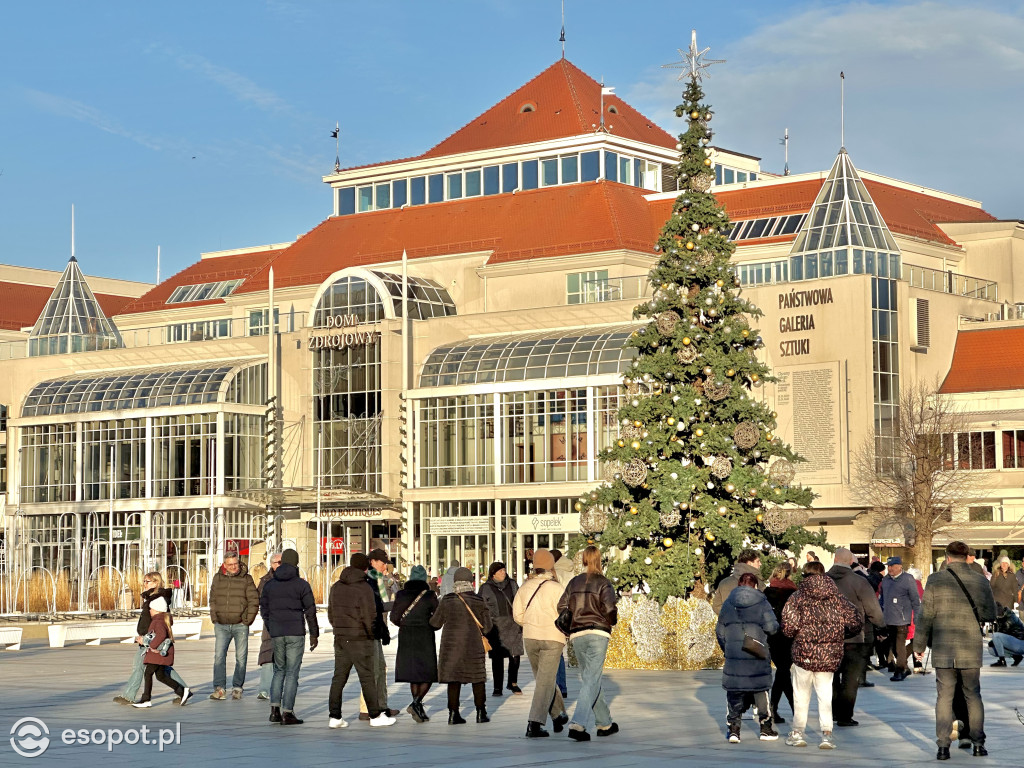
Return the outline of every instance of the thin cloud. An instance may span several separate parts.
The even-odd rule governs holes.
[[[27,100],[38,109],[53,115],[72,119],[92,126],[107,133],[125,138],[151,150],[159,151],[164,148],[162,142],[157,138],[125,128],[116,120],[94,107],[70,98],[32,89],[24,89]]]
[[[272,113],[289,113],[293,110],[288,103],[271,90],[262,87],[250,79],[239,73],[215,63],[199,54],[182,51],[171,47],[155,45],[150,47],[149,51],[156,51],[168,57],[176,66],[185,71],[193,73],[221,87],[240,102],[251,105],[261,110]]]

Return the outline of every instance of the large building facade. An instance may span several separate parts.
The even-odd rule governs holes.
[[[499,559],[520,577],[532,548],[563,548],[580,527],[573,500],[605,477],[597,454],[620,436],[617,414],[634,305],[647,294],[654,241],[675,200],[676,139],[563,59],[422,156],[328,174],[333,214],[294,242],[204,255],[196,264],[104,313],[83,278],[64,291],[81,299],[60,320],[9,333],[0,355],[7,479],[3,517],[8,568],[72,569],[86,578],[100,568],[163,568],[194,584],[230,549],[256,558],[283,544],[298,546],[303,569],[323,593],[340,562],[353,552],[384,545],[403,563],[421,562],[437,574],[456,559],[479,573]],[[807,458],[796,478],[819,493],[811,525],[825,525],[832,541],[869,552],[874,522],[852,492],[851,457],[865,443],[883,450],[893,440],[901,385],[947,376],[961,319],[1014,321],[1024,310],[1024,290],[1012,267],[1024,256],[1022,223],[997,221],[975,201],[857,170],[844,148],[824,172],[784,177],[762,172],[756,158],[717,148],[714,187],[733,222],[734,268],[745,294],[766,313],[756,324],[779,382],[757,389],[778,414],[778,433]],[[1000,479],[977,499],[993,515],[978,546],[1023,545],[1024,502]],[[1016,477],[1000,438],[977,470]]]

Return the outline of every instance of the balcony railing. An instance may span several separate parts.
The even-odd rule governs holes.
[[[996,282],[974,277],[908,264],[903,264],[903,278],[913,287],[967,297],[991,301],[998,301],[998,286]]]
[[[580,292],[569,295],[569,304],[578,304],[625,300],[634,300],[645,298],[650,295],[648,280],[648,276],[644,274],[619,277],[613,277],[581,281]]]

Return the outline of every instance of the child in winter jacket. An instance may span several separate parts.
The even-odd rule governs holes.
[[[172,689],[180,698],[180,705],[184,706],[192,695],[190,689],[173,680],[170,673],[174,660],[174,642],[167,602],[163,597],[158,597],[150,603],[151,620],[150,631],[143,639],[147,642],[147,651],[144,658],[145,667],[143,692],[139,701],[132,705],[137,708],[148,708],[152,706],[151,700],[154,675],[162,683]]]
[[[803,568],[804,578],[796,592],[785,603],[782,613],[783,632],[794,639],[791,652],[794,713],[793,727],[785,743],[791,746],[807,746],[803,733],[807,719],[812,686],[816,692],[822,738],[820,749],[834,749],[836,745],[832,737],[832,691],[833,675],[842,662],[845,638],[858,633],[863,625],[863,618],[852,603],[841,594],[833,579],[827,576],[820,562],[809,562]]]

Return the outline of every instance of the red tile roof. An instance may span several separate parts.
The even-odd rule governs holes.
[[[159,310],[167,307],[166,302],[176,287],[251,277],[285,249],[279,248],[261,248],[234,255],[220,256],[203,259],[160,283],[146,293],[122,307],[114,314],[131,314]],[[211,300],[170,305],[174,307],[183,306],[191,307],[225,303],[223,299]]]
[[[0,330],[20,330],[34,325],[54,290],[54,286],[42,286],[0,281]],[[108,317],[119,312],[133,298],[106,294],[94,294]]]
[[[1024,389],[1024,326],[1020,327],[964,330],[958,332],[950,369],[939,390],[943,394]]]
[[[410,160],[433,158],[474,151],[526,144],[593,133],[600,122],[601,84],[565,59],[561,59],[479,116],[426,152]],[[615,95],[604,97],[605,124],[612,135],[674,149],[678,140]],[[533,107],[533,111],[521,111],[527,103]],[[363,167],[371,167],[387,163],[374,163]],[[615,113],[607,111],[614,106]]]

